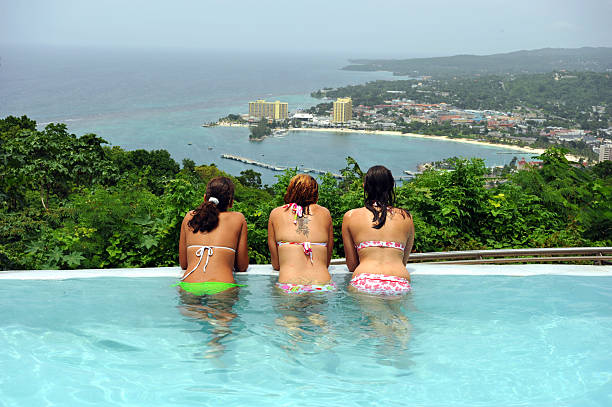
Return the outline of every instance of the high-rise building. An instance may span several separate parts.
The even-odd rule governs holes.
[[[599,151],[599,162],[608,161],[612,161],[612,144],[607,144],[605,145],[601,145]]]
[[[337,101],[333,102],[333,122],[339,123],[343,123],[347,122],[352,119],[352,101],[350,97],[346,98],[338,98]]]
[[[249,116],[255,118],[265,118],[277,120],[283,120],[288,118],[288,103],[284,102],[277,101],[273,102],[267,102],[264,100],[257,100],[253,102],[249,102]]]

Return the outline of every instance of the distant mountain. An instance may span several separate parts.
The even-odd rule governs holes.
[[[440,77],[500,74],[543,73],[560,70],[577,71],[592,71],[597,72],[612,71],[612,48],[606,47],[584,47],[571,49],[557,48],[547,48],[535,50],[525,50],[507,53],[481,56],[477,55],[458,55],[446,57],[424,58],[417,58],[398,60],[388,60],[358,59],[350,60],[351,64],[341,69],[356,71],[389,71],[399,76],[429,76]]]

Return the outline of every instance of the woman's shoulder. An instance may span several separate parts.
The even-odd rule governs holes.
[[[281,212],[286,211],[289,209],[284,206],[279,206],[271,210],[270,215],[271,216],[277,215],[277,214]]]
[[[328,215],[331,216],[330,212],[326,207],[316,204],[312,204],[311,206],[315,211],[324,215]]]
[[[229,219],[242,222],[242,221],[246,221],[246,219],[243,213],[235,211],[229,211],[227,212],[221,212],[221,214],[220,215]]]
[[[407,218],[411,220],[413,218],[412,217],[411,213],[407,210],[403,208],[397,207],[389,207],[390,211],[394,214],[398,214],[402,215],[403,218]]]
[[[368,213],[370,213],[368,209],[364,207],[359,207],[361,208],[357,208],[351,209],[346,212],[344,216],[345,218],[349,218],[361,215]]]

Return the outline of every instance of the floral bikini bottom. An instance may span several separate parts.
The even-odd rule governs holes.
[[[333,282],[329,282],[331,283],[320,285],[308,285],[285,283],[276,283],[276,287],[277,287],[284,292],[290,294],[298,294],[320,292],[328,292],[336,290],[336,286]]]
[[[378,295],[400,295],[411,291],[411,286],[409,281],[404,278],[393,276],[389,276],[382,274],[377,274],[363,273],[356,276],[351,280],[350,285],[361,292]]]

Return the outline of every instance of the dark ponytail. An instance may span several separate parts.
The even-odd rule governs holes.
[[[364,196],[365,206],[373,215],[373,228],[378,229],[382,228],[386,221],[387,213],[388,209],[394,207],[396,198],[394,189],[395,183],[391,171],[385,167],[380,165],[371,167],[365,175],[364,184]],[[411,216],[404,210],[402,210],[402,216],[406,215]]]
[[[193,230],[193,233],[202,232],[209,232],[217,227],[219,222],[219,216],[220,212],[225,212],[233,200],[234,194],[234,186],[231,180],[225,177],[215,177],[207,184],[205,200],[194,212],[192,219],[188,222],[188,226]]]

